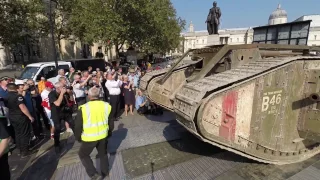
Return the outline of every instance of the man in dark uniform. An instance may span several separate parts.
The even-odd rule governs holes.
[[[0,123],[0,171],[1,179],[6,180],[10,180],[10,170],[8,161],[9,145],[10,138],[9,133],[8,133],[6,128],[5,125],[4,125]]]
[[[17,93],[17,89],[18,87],[14,83],[10,83],[7,85],[8,93],[8,102],[7,106],[9,110],[9,114],[10,120],[15,130],[17,148],[18,146],[19,150],[20,148],[21,158],[24,158],[32,154],[32,152],[28,150],[28,146],[31,134],[30,129],[31,124],[30,121],[33,122],[34,120],[27,108],[25,104],[23,96]]]

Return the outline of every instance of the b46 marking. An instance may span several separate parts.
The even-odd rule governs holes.
[[[274,114],[276,113],[278,108],[277,107],[281,102],[282,94],[282,90],[278,90],[278,91],[267,92],[263,94],[262,105],[262,112],[264,112],[268,111],[268,114]]]

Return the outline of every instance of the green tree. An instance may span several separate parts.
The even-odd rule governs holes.
[[[43,17],[37,15],[41,12],[43,8],[39,0],[31,0],[27,1],[21,0],[11,0],[9,1],[1,1],[0,4],[0,42],[5,45],[8,46],[23,42],[23,38],[21,38],[27,34],[22,31],[28,32],[29,35],[40,34],[44,32],[44,21]]]
[[[89,1],[83,0],[78,0],[73,10],[71,20],[73,34],[75,35],[83,42],[91,43],[101,41],[107,46],[109,41],[113,45],[115,45],[117,54],[124,44],[138,46],[139,49],[151,52],[164,52],[178,47],[180,42],[180,33],[186,22],[176,16],[176,12],[170,0],[132,0],[128,1],[120,0],[93,0]]]

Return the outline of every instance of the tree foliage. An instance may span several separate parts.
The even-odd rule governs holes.
[[[185,25],[185,21],[178,17],[174,8],[170,0],[76,0],[55,0],[57,4],[54,14],[55,24],[55,32],[57,40],[68,39],[71,34],[78,38],[83,43],[88,43],[101,42],[105,45],[115,45],[118,52],[125,43],[137,47],[141,50],[149,52],[164,52],[178,47],[180,42],[180,33]],[[11,0],[7,1],[1,1],[0,6],[0,42],[6,45],[13,44],[21,42],[21,29],[26,28],[34,33],[49,33],[49,28],[48,19],[44,11],[46,7],[41,0]]]
[[[23,43],[23,37],[31,34],[35,35],[39,35],[45,31],[43,27],[45,21],[42,16],[39,16],[39,12],[41,12],[43,8],[40,0],[31,0],[27,1],[21,0],[10,0],[6,1],[0,1],[0,42],[4,45],[11,47],[16,45],[19,43]]]
[[[176,12],[170,0],[97,0],[92,0],[89,2],[85,0],[77,0],[71,19],[73,34],[85,41],[89,43],[100,41],[106,44],[111,43],[116,46],[117,52],[125,43],[136,46],[143,50],[151,52],[164,52],[178,47],[180,42],[180,33],[185,25],[185,21],[177,17]]]

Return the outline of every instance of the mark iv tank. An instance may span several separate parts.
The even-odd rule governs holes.
[[[203,141],[235,153],[264,163],[281,164],[288,164],[306,160],[320,152],[320,57],[316,55],[320,48],[300,45],[258,44],[248,44],[246,45],[217,45],[188,51],[169,69],[165,69],[148,73],[141,79],[140,87],[147,95],[150,100],[167,109],[176,113],[177,121],[189,131]],[[183,60],[188,55],[192,57],[190,61]]]

